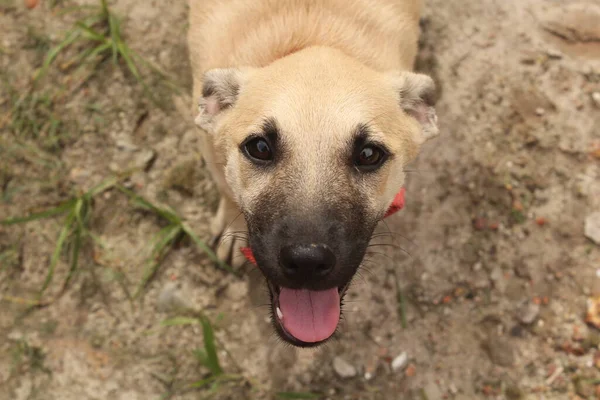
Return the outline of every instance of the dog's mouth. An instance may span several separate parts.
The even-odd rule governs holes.
[[[275,329],[285,341],[299,347],[312,347],[320,345],[332,337],[336,331],[340,320],[342,309],[342,301],[349,284],[343,286],[319,291],[307,289],[291,289],[278,286],[267,279],[271,299],[272,319]]]
[[[293,289],[276,284],[274,280],[269,278],[270,274],[261,268],[254,255],[252,248],[250,246],[240,248],[241,252],[248,261],[259,269],[266,279],[271,301],[271,317],[275,330],[283,340],[297,347],[315,347],[325,342],[335,335],[340,321],[344,296],[351,282],[356,269],[353,272],[341,286],[337,286],[323,290],[299,289]],[[405,189],[401,188],[383,217],[387,217],[402,209],[404,205],[404,199]]]

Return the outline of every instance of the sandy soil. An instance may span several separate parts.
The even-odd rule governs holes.
[[[218,270],[187,240],[175,246],[139,300],[127,300],[141,279],[151,240],[162,224],[155,216],[135,210],[122,193],[112,189],[95,198],[91,229],[99,239],[82,247],[80,266],[67,291],[49,306],[27,312],[27,303],[42,286],[63,218],[56,218],[0,228],[0,399],[122,399],[271,398],[283,391],[313,392],[332,399],[600,399],[600,331],[584,321],[589,300],[600,294],[600,244],[585,236],[585,220],[600,210],[600,4],[599,0],[426,0],[419,69],[433,75],[440,84],[441,138],[428,145],[410,173],[406,208],[381,225],[381,232],[391,231],[399,248],[383,247],[356,281],[349,294],[343,327],[337,340],[316,351],[299,351],[279,343],[270,331],[260,276],[248,269],[240,279]],[[0,1],[0,128],[0,219],[49,207],[132,166],[143,167],[125,182],[138,193],[177,211],[202,239],[208,239],[207,224],[219,196],[202,166],[194,127],[175,105],[189,103],[190,75],[185,42],[186,2],[117,0],[110,5],[123,19],[123,36],[133,49],[168,72],[183,91],[176,96],[154,81],[148,83],[164,107],[153,104],[130,74],[106,61],[84,85],[78,85],[70,72],[61,72],[62,55],[35,93],[48,94],[52,101],[34,107],[35,116],[62,121],[57,134],[28,135],[14,128],[14,98],[31,87],[31,77],[50,45],[56,45],[78,14],[60,14],[74,2],[44,2],[30,11],[19,1]],[[203,311],[214,321],[223,369],[246,378],[222,386],[217,392],[184,389],[208,374],[192,353],[203,344],[200,326],[159,326],[180,305]],[[62,257],[45,297],[58,293],[69,266],[67,257]],[[401,324],[396,276],[406,304],[406,328]],[[405,352],[408,359],[394,371],[390,361]]]

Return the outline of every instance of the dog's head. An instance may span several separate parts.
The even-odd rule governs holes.
[[[327,340],[336,330],[340,315],[341,298],[362,261],[375,228],[404,182],[404,168],[416,155],[421,144],[438,133],[436,115],[433,108],[434,84],[430,77],[408,72],[379,73],[336,51],[322,48],[309,48],[279,60],[263,68],[219,69],[206,72],[197,124],[212,135],[217,150],[224,155],[226,178],[247,221],[250,245],[260,269],[266,277],[271,294],[274,325],[283,339],[297,346],[312,346]]]

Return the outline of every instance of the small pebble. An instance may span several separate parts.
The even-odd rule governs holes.
[[[453,383],[452,382],[449,386],[449,390],[451,394],[456,395],[458,392],[458,390],[455,384]]]
[[[408,356],[406,352],[402,352],[402,353],[393,359],[391,363],[391,367],[394,372],[396,372],[402,370],[407,366],[408,360]]]
[[[546,52],[546,54],[549,58],[554,59],[561,59],[563,58],[563,54],[559,51],[554,49],[548,49]]]
[[[124,139],[118,139],[114,142],[118,150],[129,152],[133,152],[138,150],[139,148],[128,140]]]
[[[593,92],[591,96],[593,101],[595,105],[595,106],[600,108],[600,92]]]
[[[539,314],[540,310],[540,305],[528,300],[519,306],[518,317],[519,321],[524,324],[529,325],[533,323],[537,318]]]
[[[144,149],[137,153],[137,154],[133,159],[133,167],[136,168],[142,169],[146,171],[150,169],[157,156],[155,151],[151,149]]]
[[[333,368],[337,375],[342,378],[351,378],[356,376],[357,372],[355,367],[344,359],[340,357],[335,357],[333,361]]]
[[[540,107],[538,107],[537,109],[536,107],[535,113],[539,116],[543,116],[545,113],[545,109]]]
[[[598,245],[600,245],[600,211],[591,214],[587,216],[585,220],[584,233],[587,238],[591,240]]]

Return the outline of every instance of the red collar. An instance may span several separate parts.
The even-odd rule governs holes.
[[[392,203],[383,218],[386,218],[400,210],[404,207],[405,203],[405,188],[403,187],[396,195]],[[247,260],[256,265],[256,261],[250,247],[244,247],[239,249]]]

